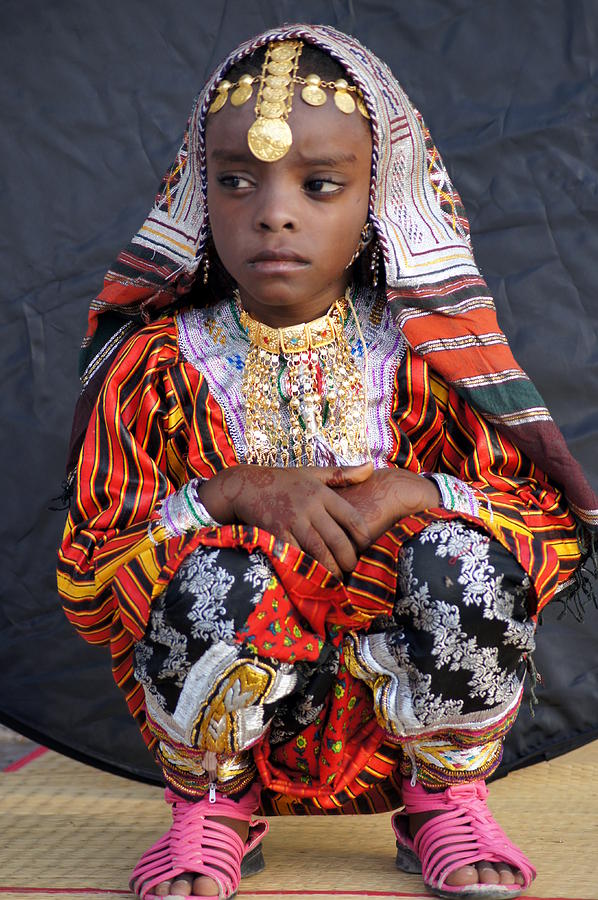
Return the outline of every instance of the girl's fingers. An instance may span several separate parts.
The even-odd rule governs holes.
[[[329,487],[336,488],[345,487],[365,481],[370,477],[373,471],[373,465],[370,461],[363,464],[352,466],[326,467],[310,467],[306,470],[311,474],[315,474],[317,478]]]
[[[290,531],[283,531],[279,536],[281,540],[299,549],[302,549],[299,543]]]
[[[342,571],[334,555],[329,547],[327,542],[316,527],[310,523],[307,524],[301,532],[296,534],[299,541],[300,548],[306,553],[323,565],[338,578],[342,579]]]
[[[341,577],[340,573],[352,571],[357,563],[357,558],[353,544],[345,532],[334,519],[323,508],[320,513],[314,517],[307,530],[304,537],[306,551],[325,564],[337,577]],[[317,552],[314,553],[310,547]]]
[[[357,484],[365,481],[374,473],[374,467],[372,462],[369,461],[359,465],[342,467],[346,479],[348,484]]]
[[[361,515],[351,503],[335,492],[331,491],[325,502],[326,510],[335,521],[349,536],[357,548],[362,551],[367,549],[373,541],[373,537],[369,530],[368,526]]]

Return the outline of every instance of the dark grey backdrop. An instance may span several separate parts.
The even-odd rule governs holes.
[[[100,288],[104,271],[144,218],[163,173],[176,152],[193,98],[211,69],[238,41],[283,21],[325,21],[355,35],[386,59],[426,118],[464,200],[471,220],[476,256],[496,298],[500,319],[518,357],[544,395],[573,450],[597,489],[598,287],[598,197],[596,63],[598,56],[598,5],[590,0],[334,0],[330,2],[283,0],[177,0],[4,0],[0,9],[1,197],[5,221],[0,244],[3,300],[1,305],[2,503],[0,641],[0,718],[60,749],[129,774],[155,779],[156,772],[110,678],[108,652],[86,646],[63,620],[54,586],[54,555],[65,515],[47,510],[59,489],[77,383],[77,353],[89,302]],[[536,660],[545,682],[535,720],[524,710],[509,741],[503,770],[598,736],[598,616],[591,611],[582,625],[569,616],[557,624],[557,608],[546,613]]]

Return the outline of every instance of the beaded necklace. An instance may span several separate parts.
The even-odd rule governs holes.
[[[370,456],[366,433],[366,398],[362,376],[353,358],[344,330],[350,309],[355,317],[349,288],[343,297],[335,300],[325,315],[308,322],[282,328],[271,328],[255,320],[240,306],[240,297],[236,296],[240,324],[250,342],[243,375],[242,388],[246,412],[245,433],[247,462],[266,466],[283,465],[329,465],[357,459],[368,460]],[[287,405],[290,425],[285,426],[281,413]]]

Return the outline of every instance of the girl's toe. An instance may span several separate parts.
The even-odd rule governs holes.
[[[477,867],[479,882],[483,884],[498,884],[502,883],[500,873],[494,865],[484,861],[477,864]]]
[[[189,875],[176,876],[176,879],[171,882],[170,887],[170,895],[187,896],[192,894],[192,877]]]
[[[467,865],[469,866],[464,866],[450,873],[447,877],[445,881],[446,884],[452,886],[461,886],[474,884],[478,883],[478,873],[475,866]]]
[[[500,877],[500,884],[510,885],[518,883],[523,884],[523,878],[520,873],[515,871],[512,867],[505,863],[496,863],[496,869]],[[520,876],[521,881],[518,881],[517,876]]]
[[[206,876],[197,876],[193,882],[193,894],[200,896],[211,896],[219,894],[219,889],[217,884],[213,879]]]

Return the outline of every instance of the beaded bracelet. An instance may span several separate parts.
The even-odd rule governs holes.
[[[199,498],[198,489],[206,479],[194,478],[177,491],[167,496],[162,502],[160,509],[160,523],[165,527],[166,537],[179,536],[184,533],[202,528],[218,526],[219,524],[209,513]]]
[[[434,481],[441,495],[441,506],[447,510],[465,513],[479,517],[480,504],[475,492],[471,486],[454,476],[443,473],[423,473],[425,477]]]

